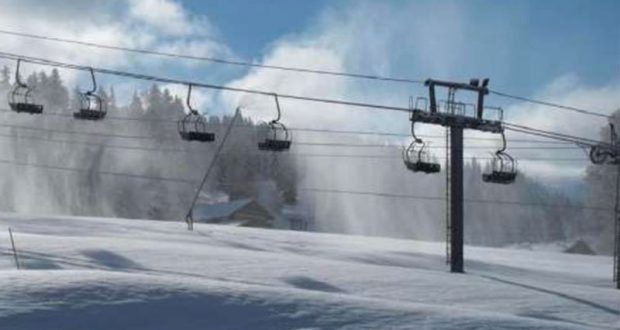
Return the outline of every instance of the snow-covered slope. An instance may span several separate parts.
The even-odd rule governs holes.
[[[356,329],[517,328],[591,328],[620,329],[620,291],[612,289],[610,258],[515,250],[466,247],[466,274],[452,274],[446,271],[443,244],[404,240],[228,227],[197,224],[195,232],[188,232],[183,223],[114,219],[77,218],[50,218],[1,215],[0,223],[0,329]],[[7,227],[13,228],[23,270],[15,270]]]

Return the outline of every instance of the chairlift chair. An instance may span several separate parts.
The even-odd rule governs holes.
[[[502,148],[497,150],[491,163],[491,172],[483,174],[482,178],[484,182],[500,184],[509,184],[514,183],[517,173],[516,162],[513,157],[505,152],[506,146],[506,141],[504,133],[502,131],[502,138],[503,144]]]
[[[277,121],[272,121],[268,123],[269,131],[265,140],[258,143],[258,149],[262,151],[273,151],[277,152],[289,150],[292,142],[291,136],[285,125]]]
[[[414,172],[422,172],[428,174],[440,173],[441,167],[439,163],[431,162],[429,154],[426,151],[426,143],[415,135],[414,127],[415,123],[412,120],[411,127],[411,131],[413,140],[407,148],[403,150],[403,159],[404,163],[408,169]]]
[[[91,77],[92,81],[92,88],[84,93],[80,93],[80,108],[73,115],[74,118],[80,120],[90,120],[95,121],[104,119],[107,113],[107,106],[105,101],[96,93],[97,85],[93,69],[90,68]]]
[[[16,68],[15,77],[15,84],[13,88],[10,92],[8,96],[9,104],[10,109],[16,112],[20,113],[22,112],[32,114],[41,114],[43,111],[43,105],[35,103],[31,93],[34,90],[25,83],[21,81],[19,71],[21,59],[18,59]]]
[[[440,164],[430,161],[428,153],[425,151],[426,145],[423,141],[419,139],[411,142],[408,148],[403,150],[403,160],[407,168],[408,169],[414,172],[420,172],[428,174],[432,174],[440,172],[441,168]],[[415,148],[417,144],[419,147]]]
[[[292,142],[292,135],[286,127],[286,126],[279,121],[281,118],[281,111],[279,103],[277,94],[274,94],[274,98],[276,103],[277,111],[277,118],[269,122],[268,127],[269,131],[266,136],[264,141],[258,142],[258,149],[262,151],[269,151],[280,152],[289,150],[291,146]]]
[[[188,141],[209,142],[213,142],[215,139],[215,134],[207,131],[207,127],[206,122],[203,116],[198,113],[191,112],[178,121],[178,125],[179,133],[182,139]]]
[[[178,121],[178,130],[182,139],[186,141],[209,142],[213,142],[215,139],[215,133],[207,131],[207,124],[205,118],[199,112],[192,108],[190,103],[192,86],[191,83],[188,88],[188,95],[187,93],[186,103],[190,112]]]

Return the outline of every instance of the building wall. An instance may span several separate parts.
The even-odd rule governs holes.
[[[261,206],[255,202],[252,202],[245,207],[233,214],[230,218],[233,221],[247,221],[247,223],[243,226],[252,227],[273,228],[273,216]]]

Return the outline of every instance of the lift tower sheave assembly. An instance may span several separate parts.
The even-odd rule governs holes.
[[[449,231],[449,260],[451,272],[460,273],[464,272],[463,243],[464,224],[463,179],[463,129],[470,129],[492,133],[502,134],[504,130],[502,125],[503,113],[500,108],[485,108],[484,98],[489,92],[488,88],[489,78],[481,80],[473,79],[468,83],[452,82],[428,79],[425,83],[429,90],[428,102],[416,102],[416,106],[411,111],[410,119],[412,124],[422,123],[447,127],[450,133],[449,187],[447,187],[449,198],[449,223],[447,227]],[[456,91],[464,91],[476,93],[476,104],[459,102],[455,100]],[[448,97],[446,101],[438,102],[436,88],[444,88],[448,90]],[[484,110],[495,110],[495,116],[489,116]],[[418,107],[419,104],[428,105],[428,109]]]

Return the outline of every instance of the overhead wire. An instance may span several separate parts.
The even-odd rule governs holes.
[[[191,185],[195,184],[196,180],[183,178],[162,177],[100,170],[93,171],[92,169],[67,167],[52,165],[48,165],[10,160],[0,159],[0,164],[24,167],[29,167],[48,170],[82,173],[97,175],[135,179],[169,182]],[[302,191],[320,193],[329,193],[361,195],[390,198],[401,198],[419,200],[431,200],[444,201],[445,197],[415,195],[379,192],[341,189],[331,189],[311,187],[299,187],[298,190]],[[490,204],[505,204],[530,207],[553,208],[569,208],[589,210],[609,211],[612,209],[600,207],[565,204],[555,204],[533,203],[514,201],[483,199],[465,199],[465,203]],[[249,181],[246,183],[251,183],[254,181]],[[226,186],[227,184],[221,184]]]
[[[91,67],[50,60],[37,57],[27,56],[5,52],[0,52],[0,58],[10,59],[15,60],[20,59],[25,62],[42,65],[82,71],[92,71],[98,73],[130,78],[147,81],[154,81],[162,83],[189,85],[210,89],[259,95],[272,97],[277,94],[279,98],[298,100],[312,102],[341,105],[362,108],[404,112],[409,113],[411,110],[405,107],[358,102],[343,100],[314,97],[298,95],[276,93],[272,91],[267,91],[255,89],[227,86],[205,83],[194,82],[180,79],[167,78],[144,74],[125,71]]]
[[[586,115],[594,116],[607,119],[613,117],[603,113],[579,108],[546,101],[537,100],[532,98],[514,95],[494,90],[489,90],[490,93],[499,96],[513,99],[521,101],[545,106],[553,108],[560,109]]]
[[[60,171],[71,172],[75,172],[108,176],[120,177],[134,179],[138,179],[159,181],[180,183],[187,184],[195,184],[195,180],[180,178],[159,177],[147,175],[127,173],[108,171],[100,171],[102,170],[93,171],[92,169],[84,168],[65,167],[61,166],[40,164],[36,163],[15,161],[15,160],[0,159],[0,164],[14,165],[14,166],[38,168],[43,169]]]
[[[121,145],[106,143],[47,138],[48,137],[27,136],[11,134],[4,134],[0,133],[0,138],[9,138],[31,140],[37,140],[49,143],[71,144],[116,149],[121,149],[142,151],[161,152],[189,153],[195,150],[185,147],[164,147],[160,146],[156,147],[140,146]],[[336,147],[357,148],[361,147],[366,148],[382,148],[401,149],[405,146],[399,145],[342,143],[335,143],[297,142],[296,145],[312,147]],[[525,147],[517,146],[510,149],[519,150],[579,150],[574,147],[540,146],[533,146]],[[311,155],[318,157],[335,157],[337,156],[359,158],[400,158],[395,156],[394,157],[381,155],[377,156],[371,155]],[[49,131],[57,133],[76,134],[91,136],[93,133],[58,130],[40,129],[40,131]],[[39,129],[35,127],[5,124],[0,124],[0,127],[7,127],[21,129],[28,129],[38,131]],[[580,160],[578,159],[541,158],[543,159],[528,159],[530,160],[567,161]],[[492,149],[492,146],[469,146],[470,149]],[[93,134],[96,136],[127,137],[126,136],[113,134],[105,134]],[[445,146],[430,146],[427,148],[445,149]],[[486,159],[483,157],[475,159]],[[529,160],[525,158],[522,160]]]
[[[576,136],[563,133],[555,132],[545,130],[512,123],[504,122],[503,124],[505,129],[511,130],[513,131],[531,135],[536,135],[541,137],[573,143],[579,145],[585,146],[589,146],[604,145],[610,147],[615,147],[609,143],[587,138],[581,137]]]
[[[204,56],[199,56],[129,47],[125,46],[107,45],[105,44],[44,35],[6,30],[0,30],[0,34],[33,39],[85,46],[93,48],[103,49],[136,53],[146,55],[153,55],[172,58],[185,59],[237,66],[303,73],[307,73],[361,79],[413,84],[424,84],[425,80],[421,79],[401,78],[370,74],[338,71],[286,66],[263,64],[252,62]],[[602,118],[610,118],[611,116],[604,113],[556,103],[512,94],[496,90],[489,89],[490,93],[497,96],[549,107]]]
[[[177,123],[178,119],[169,118],[171,119],[163,118],[149,118],[148,116],[134,117],[117,116],[111,115],[106,115],[105,119],[123,121],[136,121],[148,123],[155,122],[164,122]],[[46,111],[38,115],[47,116],[52,116],[61,117],[74,118],[74,115],[70,113],[56,112],[50,112]],[[8,109],[0,109],[0,112],[5,113],[16,113],[12,110]]]
[[[122,46],[106,45],[99,43],[88,42],[63,38],[39,35],[5,30],[0,30],[0,34],[22,37],[41,40],[59,42],[79,45],[96,48],[160,56],[172,58],[186,59],[238,66],[269,69],[274,70],[335,76],[362,79],[404,83],[423,84],[423,80],[404,78],[399,78],[376,75],[318,69],[313,69],[298,67],[271,65],[235,60],[203,56],[199,56],[135,48]]]
[[[366,191],[347,190],[339,189],[328,189],[316,188],[302,187],[298,190],[312,192],[341,194],[360,195],[391,198],[413,199],[426,200],[445,202],[445,197],[441,196],[427,196],[403,194]],[[554,204],[534,203],[514,201],[482,199],[466,199],[463,200],[467,203],[484,204],[490,203],[495,204],[502,204],[533,207],[554,208],[556,207],[561,208],[568,208],[594,210],[605,211],[611,211],[611,209],[606,207],[586,206],[567,204]]]
[[[344,130],[292,127],[287,130],[295,132],[319,133],[340,134],[345,134],[362,136],[366,135],[375,136],[386,136],[411,137],[411,133],[403,133],[383,131],[357,130]],[[29,130],[38,130],[52,132],[63,133],[75,135],[95,135],[105,137],[131,139],[156,139],[158,136],[151,135],[147,136],[141,135],[124,135],[109,133],[88,132],[72,131],[68,130],[62,131],[55,129],[51,129],[28,126],[21,126],[13,124],[0,124],[1,127],[8,127]],[[568,141],[554,141],[530,139],[510,139],[511,143],[554,144],[574,144],[573,140]],[[475,137],[464,137],[465,140],[478,141],[499,141],[495,138]],[[419,137],[426,138],[431,138],[444,139],[445,135],[430,135],[420,134]],[[259,127],[253,126],[238,125],[234,128],[247,129],[256,129]],[[139,120],[140,117],[117,117],[118,120],[123,120],[131,118],[127,120]],[[63,117],[72,118],[72,114],[56,113],[52,114]],[[9,109],[0,108],[0,112],[5,112],[13,114],[16,113]],[[45,112],[39,115],[45,116],[50,113]],[[546,135],[542,137],[550,138]]]
[[[129,78],[146,81],[153,81],[170,84],[187,85],[209,89],[243,93],[272,97],[277,94],[272,91],[267,91],[255,89],[218,85],[171,78],[167,78],[144,74],[118,70],[85,66],[50,60],[34,57],[4,52],[0,52],[0,58],[16,60],[20,59],[24,62],[41,65],[69,69],[83,71],[91,70],[97,73]],[[287,94],[277,93],[278,97],[288,99],[328,104],[331,104],[370,109],[377,109],[389,111],[410,112],[410,109],[404,107],[376,104],[324,98]]]

